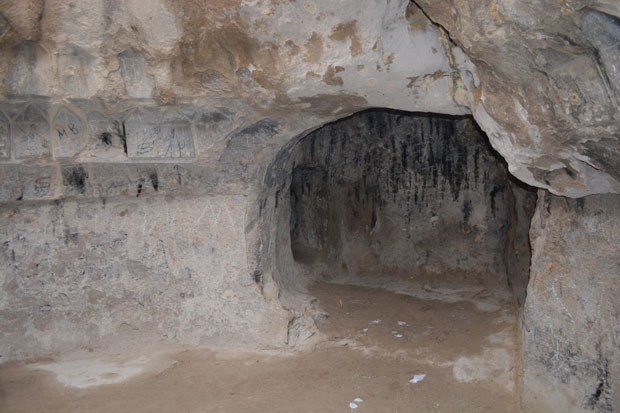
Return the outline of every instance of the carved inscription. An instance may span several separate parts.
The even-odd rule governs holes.
[[[53,134],[55,141],[55,154],[59,157],[68,157],[73,156],[80,152],[83,148],[84,142],[84,124],[80,118],[74,113],[68,109],[63,107],[58,112],[54,120]]]
[[[51,176],[42,176],[35,179],[34,184],[34,193],[37,198],[47,196],[49,192],[51,185]]]
[[[143,110],[135,111],[128,118],[125,124],[125,130],[127,142],[128,154],[131,158],[146,158],[167,159],[189,158],[194,156],[192,131],[190,122],[180,114],[159,114],[155,108],[149,111]]]
[[[47,199],[54,196],[55,192],[54,167],[38,167],[34,168],[30,166],[12,165],[5,164],[0,166],[0,201],[3,202]]]
[[[126,157],[127,150],[127,146],[123,128],[120,122],[114,119],[109,118],[98,112],[94,111],[89,113],[87,117],[89,132],[89,150],[91,155],[95,157],[108,159],[112,160],[117,159],[122,159]]]
[[[193,156],[193,148],[191,127],[189,123],[174,123],[170,124],[161,125],[161,135],[162,139],[160,140],[161,148],[164,152],[164,157],[169,158],[184,158]]]

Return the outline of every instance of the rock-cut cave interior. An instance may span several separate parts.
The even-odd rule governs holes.
[[[612,412],[620,410],[620,8],[618,0],[446,0],[265,0],[0,0],[0,412]]]

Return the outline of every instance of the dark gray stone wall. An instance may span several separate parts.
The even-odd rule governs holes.
[[[310,134],[299,143],[293,152],[292,179],[290,188],[292,213],[290,222],[292,251],[298,261],[308,264],[319,262],[334,265],[340,270],[362,273],[383,271],[440,273],[449,270],[480,272],[493,271],[504,277],[504,264],[509,230],[524,233],[511,236],[511,243],[526,241],[528,226],[516,228],[516,223],[511,221],[509,202],[522,202],[522,197],[510,196],[508,174],[502,160],[492,152],[484,137],[470,119],[377,110],[370,110],[326,126]],[[527,279],[527,268],[519,267],[518,271],[525,271]]]

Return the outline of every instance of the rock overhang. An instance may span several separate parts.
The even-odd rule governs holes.
[[[0,11],[5,22],[0,47],[11,59],[4,59],[0,68],[4,99],[23,101],[32,96],[44,97],[54,105],[85,101],[104,106],[107,115],[118,113],[120,107],[235,106],[240,128],[267,118],[279,124],[282,134],[294,135],[370,107],[450,114],[472,114],[517,179],[568,197],[620,191],[616,158],[619,135],[617,61],[618,22],[613,4],[576,2],[556,8],[541,1],[522,6],[508,1],[485,1],[475,5],[453,2],[440,7],[430,2],[366,0],[362,3],[315,1],[222,1],[210,2],[153,0],[145,3],[131,0],[109,3],[102,0],[41,2],[33,0],[20,9],[6,3]],[[15,161],[16,144],[7,129],[12,121],[3,117],[2,158]],[[52,151],[41,160],[63,163],[75,149],[62,149],[51,133]],[[196,161],[214,159],[205,151],[185,154]],[[266,146],[275,150],[287,140],[276,135]],[[276,151],[259,149],[267,158]]]

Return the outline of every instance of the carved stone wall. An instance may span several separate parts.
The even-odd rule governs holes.
[[[163,342],[227,344],[256,348],[282,345],[286,340],[287,314],[266,302],[251,277],[246,258],[245,225],[246,198],[242,195],[162,196],[145,195],[139,196],[49,202],[24,202],[3,204],[0,210],[0,259],[3,264],[0,294],[0,361],[44,356],[74,349],[119,349]]]
[[[358,111],[374,107],[473,116],[518,179],[561,196],[576,197],[620,192],[618,71],[620,10],[615,0],[566,0],[394,1],[372,0],[253,1],[135,0],[0,0],[0,310],[3,335],[0,350],[2,361],[104,343],[104,337],[122,335],[127,328],[141,336],[172,337],[190,342],[225,337],[253,345],[292,345],[304,339],[312,320],[303,317],[308,300],[282,293],[280,281],[296,273],[291,257],[277,255],[279,247],[290,244],[290,233],[278,229],[290,223],[290,214],[281,208],[290,180],[288,158],[296,141],[307,132]],[[555,289],[540,294],[536,280],[528,289],[526,321],[549,320],[546,332],[535,326],[526,333],[524,404],[546,392],[566,385],[574,394],[560,392],[571,408],[611,410],[617,405],[615,365],[594,373],[617,354],[608,349],[611,328],[591,327],[590,319],[608,323],[618,311],[608,283],[618,274],[612,269],[618,244],[612,220],[596,221],[614,215],[613,202],[594,197],[581,201],[553,200],[547,217],[539,204],[538,225],[532,268],[535,279],[551,279]],[[230,252],[197,251],[198,265],[185,236],[205,210],[197,229],[230,243]],[[127,219],[131,212],[166,226],[173,221],[180,232],[149,232],[144,244],[127,243],[143,230],[140,222]],[[524,251],[512,248],[507,258],[509,272],[527,267]],[[191,261],[190,272],[202,280],[194,286],[171,259]],[[118,298],[148,297],[153,315]],[[234,226],[204,220],[226,209],[231,213]],[[173,323],[172,315],[201,327],[190,333]],[[582,378],[583,388],[562,375],[567,366]],[[163,266],[160,245],[175,255]],[[150,282],[141,285],[134,280],[137,267]],[[543,263],[546,251],[562,265]],[[210,299],[195,305],[187,293]],[[567,263],[571,256],[583,257],[583,262]],[[571,214],[556,206],[566,201]],[[561,296],[557,281],[570,291]],[[588,232],[593,224],[604,237]],[[585,339],[602,345],[591,350]],[[544,366],[542,353],[554,361]],[[87,326],[89,316],[100,326]],[[172,221],[166,213],[180,211]],[[524,277],[516,290],[523,291]],[[568,242],[561,237],[574,233]]]
[[[0,162],[0,221],[1,269],[0,320],[4,334],[0,342],[0,361],[37,357],[79,348],[123,348],[164,341],[198,344],[235,343],[249,348],[286,346],[289,315],[279,304],[264,297],[253,277],[247,255],[245,216],[253,177],[261,167],[253,158],[261,155],[261,146],[282,131],[279,124],[269,119],[247,119],[248,110],[241,116],[238,105],[180,105],[161,107],[140,102],[119,109],[88,101],[53,104],[46,98],[13,99],[2,105],[5,156]],[[294,132],[284,129],[283,137]]]

